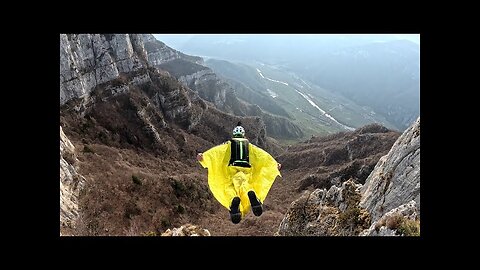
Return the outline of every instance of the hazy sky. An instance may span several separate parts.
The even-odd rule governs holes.
[[[334,36],[357,37],[363,37],[367,36],[372,37],[378,37],[381,39],[385,38],[398,39],[404,39],[409,40],[418,44],[420,44],[420,34],[207,34],[210,35],[218,35],[223,37],[234,36],[272,36],[276,35],[291,36],[293,37],[298,36]],[[177,38],[181,37],[187,39],[195,35],[203,35],[201,34],[153,34],[157,39],[161,40],[165,38],[166,40],[169,37],[175,36]]]

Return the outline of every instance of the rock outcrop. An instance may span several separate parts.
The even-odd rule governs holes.
[[[203,65],[204,63],[202,58],[197,56],[193,56],[187,55],[172,48],[171,48],[164,43],[156,39],[153,35],[149,34],[142,34],[143,41],[146,49],[148,53],[148,60],[152,65],[156,66],[177,59],[182,59],[196,64]]]
[[[74,146],[63,132],[62,127],[60,127],[60,235],[69,234],[69,230],[74,229],[79,214],[78,211],[78,200],[79,192],[84,185],[85,178],[78,173],[74,165],[77,160]]]
[[[210,232],[206,229],[204,229],[196,225],[189,224],[185,224],[178,228],[168,229],[163,233],[162,232],[161,236],[211,236]]]
[[[413,200],[416,202],[416,206],[420,213],[420,118],[418,118],[415,123],[402,134],[395,143],[387,155],[381,158],[370,175],[367,179],[361,191],[362,195],[360,206],[366,209],[371,213],[373,221],[376,221],[389,211]]]
[[[399,137],[393,145],[388,154],[380,158],[377,164],[366,180],[364,185],[356,184],[350,180],[343,183],[341,189],[334,185],[327,191],[323,189],[317,189],[312,192],[305,192],[303,196],[293,202],[279,226],[278,235],[350,235],[373,236],[392,236],[396,235],[409,236],[420,236],[420,117],[416,122]],[[381,128],[373,126],[367,126],[355,131],[364,134],[370,134],[374,132],[387,132]],[[351,147],[349,151],[341,155],[337,155],[337,159],[342,156],[348,157],[363,154],[361,148]],[[352,147],[363,141],[363,137],[358,137],[350,141]],[[327,141],[332,138],[323,138]]]
[[[144,47],[142,38],[134,34],[61,34],[60,37],[60,105],[65,104],[69,99],[85,97],[98,85],[111,81],[118,78],[123,74],[132,72],[138,70],[144,66],[146,59],[146,53]]]
[[[420,217],[416,203],[413,199],[410,203],[403,204],[398,207],[393,209],[386,213],[381,218],[376,221],[367,229],[361,232],[360,236],[420,236]]]
[[[238,115],[241,114],[236,113],[226,104],[227,94],[236,98],[232,89],[225,82],[221,82],[213,71],[209,68],[205,66],[201,57],[192,56],[184,54],[169,47],[162,42],[158,40],[152,35],[148,34],[143,34],[144,42],[150,64],[160,69],[167,71],[185,85],[199,94],[200,97],[213,103],[220,110]]]
[[[295,124],[288,119],[284,117],[273,115],[262,110],[256,105],[253,105],[258,109],[259,113],[252,113],[252,115],[258,115],[262,118],[266,125],[266,129],[269,135],[275,138],[284,139],[301,138],[305,135],[303,131]]]
[[[234,114],[238,115],[242,113],[238,107],[238,100],[234,93],[234,91],[229,85],[222,81],[216,76],[210,68],[204,68],[206,69],[199,70],[193,73],[179,76],[178,79],[193,90],[199,93],[202,98],[211,102],[218,108],[224,111]],[[237,104],[237,108],[229,106],[228,103],[232,103],[231,106],[236,100]],[[234,99],[234,101],[228,100],[227,97],[228,95],[229,99]],[[187,63],[183,62],[182,65],[187,65]]]
[[[360,199],[360,195],[359,190],[362,184],[356,184],[350,180],[343,183],[341,187],[332,186],[328,191],[325,189],[317,189],[312,192],[307,191],[298,199],[294,201],[280,224],[276,235],[285,236],[350,236],[357,235],[370,226],[370,217],[368,212],[358,207],[358,203]]]

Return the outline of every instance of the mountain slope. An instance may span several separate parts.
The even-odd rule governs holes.
[[[280,65],[269,65],[258,61],[249,63],[233,63],[221,60],[207,59],[206,64],[227,80],[230,84],[239,87],[236,89],[239,95],[248,99],[258,100],[257,104],[267,111],[278,111],[277,107],[281,107],[284,113],[308,135],[331,134],[339,131],[350,130],[372,123],[380,123],[390,128],[395,128],[386,119],[367,106],[360,106],[351,100],[343,96],[319,87],[310,81],[303,79],[295,73],[287,70]]]
[[[289,146],[286,152],[278,157],[278,161],[282,163],[285,170],[293,170],[289,173],[295,175],[294,179],[298,179],[298,189],[303,190],[311,186],[315,188],[328,188],[333,185],[339,185],[343,182],[353,178],[355,182],[363,184],[379,159],[388,152],[395,141],[399,136],[398,132],[389,130],[384,127],[377,124],[372,124],[350,132],[344,132],[322,137],[313,137],[309,140],[304,142]]]
[[[78,168],[77,172],[85,177],[84,187],[74,191],[78,196],[78,217],[72,230],[65,233],[77,235],[138,235],[149,232],[162,233],[171,226],[179,226],[189,221],[195,221],[206,211],[216,213],[220,207],[209,192],[205,174],[194,158],[197,151],[203,151],[230,138],[231,127],[240,120],[248,131],[251,142],[269,151],[272,141],[266,138],[266,126],[259,117],[239,117],[221,112],[210,103],[203,100],[195,93],[169,74],[152,67],[144,58],[141,35],[60,35],[60,53],[63,57],[60,75],[62,79],[60,90],[60,126],[74,147],[78,160],[75,164]],[[98,75],[103,79],[89,82],[90,77]],[[109,64],[85,65],[85,63],[104,63],[107,59]],[[97,43],[102,45],[90,47]]]
[[[202,62],[195,58],[195,62],[192,62],[192,57],[189,58],[170,48],[160,41],[154,39],[152,35],[143,35],[148,37],[147,41],[145,42],[149,59],[152,59],[155,67],[167,71],[191,89],[198,93],[200,97],[213,103],[220,110],[240,116],[258,116],[263,119],[267,126],[267,135],[277,138],[294,139],[302,137],[304,135],[301,129],[284,117],[271,114],[264,111],[258,106],[240,99],[237,95],[235,90],[226,81],[222,80],[209,68],[200,64]],[[171,57],[167,60],[157,58],[157,52],[166,50],[170,51],[167,55],[176,55],[179,57]],[[283,129],[276,128],[280,125],[283,126]]]
[[[81,98],[86,96],[98,85],[105,83],[122,76],[122,74],[135,72],[142,68],[145,64],[146,58],[146,53],[143,46],[143,40],[137,35],[120,34],[116,35],[92,35],[88,34],[76,35],[66,35],[62,34],[60,37],[60,105],[64,104],[69,100],[73,98]],[[141,82],[143,78],[137,76],[137,80]]]
[[[216,72],[215,73],[224,77],[227,81],[236,91],[237,95],[248,102],[256,104],[263,109],[271,113],[291,118],[291,117],[285,110],[285,109],[274,101],[271,96],[266,90],[266,86],[262,78],[256,72],[252,72],[252,67],[242,64],[234,64],[228,61],[213,59],[208,59],[205,64]]]

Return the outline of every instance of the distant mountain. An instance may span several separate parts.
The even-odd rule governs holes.
[[[235,87],[238,95],[247,100],[254,102],[265,110],[286,116],[303,129],[306,134],[310,135],[329,134],[340,131],[350,130],[371,123],[380,123],[390,128],[396,128],[391,124],[382,116],[374,113],[372,109],[367,106],[361,106],[339,94],[319,87],[310,81],[301,78],[293,72],[289,72],[276,65],[270,65],[259,62],[243,63],[236,63],[214,59],[207,59],[205,63]]]
[[[402,131],[412,124],[419,115],[420,101],[420,73],[419,46],[413,42],[402,40],[372,43],[360,46],[346,48],[324,54],[313,55],[311,60],[292,62],[289,67],[324,88],[339,92],[348,97],[360,105],[372,107],[376,112],[385,116],[387,120],[395,124]]]
[[[159,65],[173,60],[180,59],[194,63],[199,65],[203,64],[203,60],[201,57],[188,55],[181,52],[173,49],[168,46],[162,42],[158,42],[154,36],[150,34],[141,35],[144,43],[145,49],[148,53],[148,61],[153,65]]]
[[[165,42],[185,52],[209,58],[214,58],[240,62],[251,62],[259,61],[270,66],[275,66],[279,69],[296,73],[300,77],[328,91],[340,94],[361,106],[370,107],[374,113],[382,116],[397,129],[403,130],[412,124],[419,115],[420,77],[420,47],[418,38],[407,37],[400,35],[236,35],[191,35],[187,37],[166,35]],[[250,78],[245,77],[242,79],[251,82]],[[236,77],[235,80],[245,82]]]
[[[308,59],[317,54],[330,52],[340,49],[368,44],[375,42],[384,42],[402,39],[402,36],[390,35],[362,34],[364,35],[339,35],[333,34],[329,35],[307,34],[233,34],[224,35],[210,34],[186,35],[179,35],[159,34],[154,36],[164,42],[169,46],[186,53],[211,58],[218,58],[233,61],[262,61],[271,64],[277,64],[283,61],[286,63],[291,62],[297,59]]]

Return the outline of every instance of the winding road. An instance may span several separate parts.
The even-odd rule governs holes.
[[[323,115],[334,122],[335,123],[339,125],[343,128],[347,130],[354,130],[354,128],[343,124],[338,121],[324,110],[319,107],[308,95],[303,93],[297,89],[293,87],[292,86],[293,89],[312,105],[312,106],[320,111],[322,115]],[[263,75],[261,71],[257,67],[256,69],[257,71],[261,77],[267,80],[274,82],[283,84],[287,86],[289,86],[289,84],[285,82],[280,81],[269,78]],[[306,82],[302,80],[302,82],[306,85],[310,87]],[[270,90],[269,92],[270,94],[271,89],[267,89],[267,91]]]

